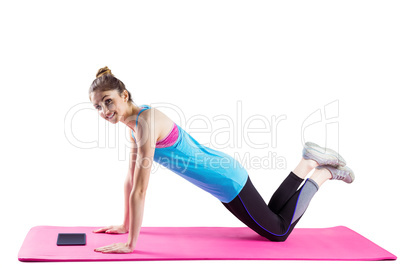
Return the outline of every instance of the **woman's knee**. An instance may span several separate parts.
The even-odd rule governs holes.
[[[288,236],[277,236],[275,237],[274,237],[272,241],[277,242],[283,242],[287,240]]]
[[[272,234],[268,233],[270,234],[259,234],[262,236],[273,242],[282,242],[286,241],[289,235],[290,234],[288,234],[281,236]]]

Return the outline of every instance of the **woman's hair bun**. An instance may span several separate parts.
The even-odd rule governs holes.
[[[110,69],[106,66],[98,70],[97,75],[96,73],[96,78],[98,78],[102,76],[102,75],[109,74],[113,76],[113,74],[112,74]]]

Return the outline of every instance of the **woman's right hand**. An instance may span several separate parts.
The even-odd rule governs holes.
[[[128,231],[125,227],[124,225],[112,225],[110,226],[101,228],[92,232],[97,233],[105,233],[116,234],[120,234],[127,233]]]

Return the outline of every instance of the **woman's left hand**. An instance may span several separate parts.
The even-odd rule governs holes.
[[[100,247],[93,250],[95,251],[105,253],[130,253],[134,251],[134,248],[130,247],[127,243],[114,243],[114,244],[106,246]]]

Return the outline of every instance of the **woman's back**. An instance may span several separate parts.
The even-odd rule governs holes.
[[[247,181],[248,174],[244,167],[236,160],[227,154],[202,145],[177,124],[174,122],[168,135],[157,142],[155,150],[154,160],[202,189],[208,192],[217,198],[222,202],[230,202],[239,192]],[[144,108],[138,113],[136,125],[138,122],[138,117],[140,113],[152,107],[147,105],[140,105]]]

